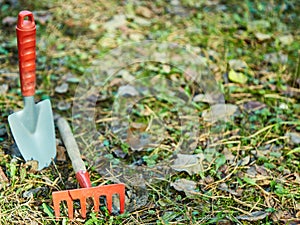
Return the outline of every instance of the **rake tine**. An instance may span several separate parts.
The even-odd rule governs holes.
[[[72,220],[74,216],[73,207],[73,201],[69,199],[67,200],[68,214],[69,218]]]
[[[83,198],[80,198],[81,214],[83,218],[86,218],[86,210],[87,206],[86,205],[86,198],[82,197]]]
[[[124,194],[122,193],[119,194],[119,198],[120,208],[120,214],[124,213],[125,209],[125,185],[124,187]]]
[[[112,195],[107,195],[106,198],[107,208],[110,214],[112,213]]]
[[[56,195],[55,194],[57,193],[52,193],[53,201],[54,210],[55,214],[55,216],[58,220],[58,217],[60,217],[60,201],[56,199]]]
[[[54,207],[55,215],[56,218],[60,217],[60,204],[62,201],[66,201],[68,210],[68,214],[70,219],[73,219],[73,202],[69,194],[69,191],[63,191],[61,192],[53,192],[52,194]]]
[[[94,199],[94,212],[99,212],[100,202],[99,200],[99,196],[94,196],[93,201]]]

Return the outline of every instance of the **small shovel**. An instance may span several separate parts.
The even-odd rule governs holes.
[[[8,116],[8,120],[14,139],[25,161],[34,160],[38,161],[38,171],[49,165],[56,155],[56,143],[53,117],[50,100],[48,99],[35,104],[34,97],[36,80],[35,69],[36,51],[35,53],[36,41],[36,28],[32,12],[28,11],[21,11],[18,16],[18,21],[16,29],[18,46],[19,68],[22,95],[24,100],[24,109]]]

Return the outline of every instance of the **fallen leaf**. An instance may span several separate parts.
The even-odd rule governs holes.
[[[47,22],[52,19],[52,16],[49,10],[48,11],[44,10],[46,11],[35,11],[34,14],[35,21],[39,22],[40,24],[45,25],[46,23]]]
[[[5,126],[1,124],[0,125],[0,136],[3,136],[7,134],[7,131]]]
[[[114,78],[110,81],[109,86],[111,87],[118,86],[122,84],[123,83],[123,79],[121,78]]]
[[[117,29],[118,28],[122,26],[125,26],[127,23],[126,16],[121,14],[119,15],[117,15],[113,16],[113,18],[105,23],[104,22],[103,28],[108,31],[112,31]]]
[[[215,104],[210,107],[210,109],[205,110],[202,112],[202,116],[205,121],[213,123],[220,120],[227,121],[231,118],[229,117],[232,116],[238,111],[238,107],[236,105],[230,104]]]
[[[253,166],[252,166],[248,168],[246,172],[248,176],[255,177],[256,177],[257,173],[256,168]]]
[[[207,103],[212,104],[216,103],[217,101],[214,97],[208,94],[199,94],[195,96],[194,95],[193,101],[196,102],[203,102]]]
[[[3,95],[7,93],[9,87],[8,84],[3,84],[1,85],[0,86],[0,95]]]
[[[289,138],[290,142],[293,144],[300,144],[300,133],[294,132],[288,132],[284,135]]]
[[[3,182],[8,182],[9,181],[7,177],[2,169],[2,167],[0,167],[0,187]]]
[[[173,182],[170,184],[175,190],[180,191],[184,191],[186,195],[191,195],[191,192],[195,192],[196,191],[197,183],[193,181],[185,179],[179,179],[174,182]]]
[[[288,62],[288,55],[281,52],[273,52],[275,53],[271,53],[265,54],[264,59],[267,62],[274,64],[284,64]]]
[[[103,37],[98,41],[100,42],[98,42],[101,47],[106,48],[115,48],[117,45],[117,43],[114,38],[108,37]]]
[[[237,71],[238,71],[248,68],[248,66],[246,62],[242,60],[238,59],[231,59],[233,60],[229,60],[229,63],[228,61],[230,68],[231,69]]]
[[[129,34],[129,39],[133,41],[137,41],[136,42],[140,41],[144,39],[144,35],[141,33],[137,32],[133,32]]]
[[[256,32],[258,31],[263,32],[268,29],[271,25],[271,23],[267,20],[253,20],[255,21],[250,21],[247,25],[247,30],[252,32]]]
[[[218,186],[218,190],[219,188],[221,190],[229,193],[236,196],[241,196],[241,193],[240,193],[228,188],[228,185],[226,183],[222,183]]]
[[[136,151],[141,151],[148,147],[149,147],[150,141],[151,143],[150,137],[147,133],[143,132],[138,132],[140,131],[134,132],[133,133],[131,129],[128,129],[127,133],[127,137],[126,140],[129,145],[131,149],[131,150]]]
[[[214,178],[212,176],[208,175],[208,176],[204,178],[204,182],[207,184],[210,184],[215,182]]]
[[[244,102],[243,106],[245,110],[249,112],[256,111],[261,109],[266,108],[266,104],[262,103],[258,101],[249,101],[245,103]]]
[[[128,154],[121,149],[115,149],[111,151],[113,152],[112,153],[118,158],[120,158],[125,159],[127,155]]]
[[[25,166],[26,167],[30,167],[30,171],[38,171],[38,164],[39,164],[37,160],[28,160],[30,161],[26,161]]]
[[[151,25],[151,20],[150,20],[137,16],[134,17],[134,22],[139,25],[142,26],[143,26],[147,27]]]
[[[2,24],[6,26],[11,26],[16,25],[17,21],[17,17],[14,17],[8,16],[2,19]]]
[[[126,85],[124,86],[120,86],[118,90],[118,94],[119,96],[128,97],[138,96],[139,95],[138,91],[135,89],[136,88],[130,85]]]
[[[288,35],[286,35],[278,37],[278,40],[284,45],[288,45],[292,44],[292,43],[294,40],[293,36],[290,34]]]
[[[65,147],[61,146],[58,146],[56,147],[57,151],[56,160],[59,161],[65,162],[66,160],[66,151]]]
[[[237,83],[241,84],[245,84],[248,80],[248,78],[244,73],[240,72],[236,72],[235,70],[231,69],[229,72],[228,76],[231,81]]]
[[[165,64],[162,66],[162,70],[163,72],[168,74],[169,72],[170,74],[171,69],[170,65]]]
[[[148,18],[148,19],[153,17],[153,12],[148,8],[143,6],[139,6],[138,8],[137,6],[136,13],[136,14],[142,16],[146,18]]]
[[[279,210],[277,211],[273,213],[272,212],[271,219],[275,222],[279,222],[277,221],[291,219],[292,217],[292,215],[287,211],[281,210]]]
[[[38,192],[43,192],[48,191],[48,188],[46,187],[36,187],[38,188],[34,188],[24,192],[22,196],[24,198],[29,198],[35,195],[36,194],[40,193]]]
[[[203,154],[191,155],[182,154],[178,154],[176,159],[175,160],[173,165],[171,165],[171,168],[175,170],[180,172],[182,171],[186,172],[190,175],[197,174],[202,171],[203,171],[203,167],[202,162],[204,160],[204,156]]]
[[[130,72],[126,70],[122,70],[117,74],[120,74],[124,80],[124,81],[129,82],[133,82],[136,78],[131,74],[130,73]]]
[[[258,32],[256,34],[255,32],[255,36],[259,41],[263,41],[268,40],[271,38],[271,35]]]
[[[80,79],[76,77],[76,76],[71,73],[68,73],[66,76],[66,82],[71,83],[79,83],[80,81]]]
[[[233,163],[233,162],[235,158],[235,157],[232,153],[228,148],[224,148],[224,151],[223,149],[222,153],[225,157],[225,158],[229,163]]]
[[[240,220],[244,220],[252,222],[264,220],[262,219],[266,218],[270,214],[269,212],[261,211],[256,211],[249,214],[250,215],[245,215],[237,216],[236,218]]]
[[[255,165],[257,173],[258,173],[264,176],[268,176],[268,173],[265,167],[263,166]]]
[[[250,160],[250,155],[245,156],[247,157],[242,158],[239,162],[240,165],[243,166],[247,166],[245,165],[249,164]]]
[[[71,106],[71,104],[67,102],[63,101],[59,101],[57,105],[57,108],[62,111],[64,111],[68,110]]]
[[[69,87],[68,83],[62,83],[59,87],[58,85],[55,89],[55,92],[62,94],[60,93],[66,93],[68,91],[68,87]]]
[[[131,122],[130,125],[129,129],[131,129],[131,131],[139,131],[141,132],[146,130],[147,126],[147,124],[134,122]]]

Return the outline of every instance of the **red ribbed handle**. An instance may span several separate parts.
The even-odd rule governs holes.
[[[36,50],[35,52],[36,44],[36,28],[32,12],[28,11],[21,11],[18,16],[18,20],[16,29],[17,35],[18,50],[19,62],[19,70],[21,83],[21,87],[22,95],[25,97],[29,96],[33,96],[35,93],[36,76],[35,71],[36,67],[35,63],[36,59]]]
[[[81,171],[76,172],[76,178],[78,182],[79,183],[81,188],[88,188],[92,186],[91,183],[89,173],[87,171],[83,171],[79,170]]]

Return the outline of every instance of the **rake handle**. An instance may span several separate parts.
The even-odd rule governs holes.
[[[68,155],[72,163],[73,168],[76,174],[76,178],[80,185],[80,187],[84,188],[91,187],[91,184],[89,174],[81,157],[79,149],[75,139],[68,122],[64,118],[60,117],[57,121],[57,123],[56,123],[60,133],[62,139],[68,153]]]
[[[19,65],[19,69],[21,85],[21,92],[24,97],[32,96],[35,94],[36,76],[35,70],[36,68],[35,59],[36,61],[36,51],[35,53],[36,45],[36,27],[33,16],[32,12],[28,11],[21,11],[18,15],[18,20],[16,28],[17,37],[18,51]]]

